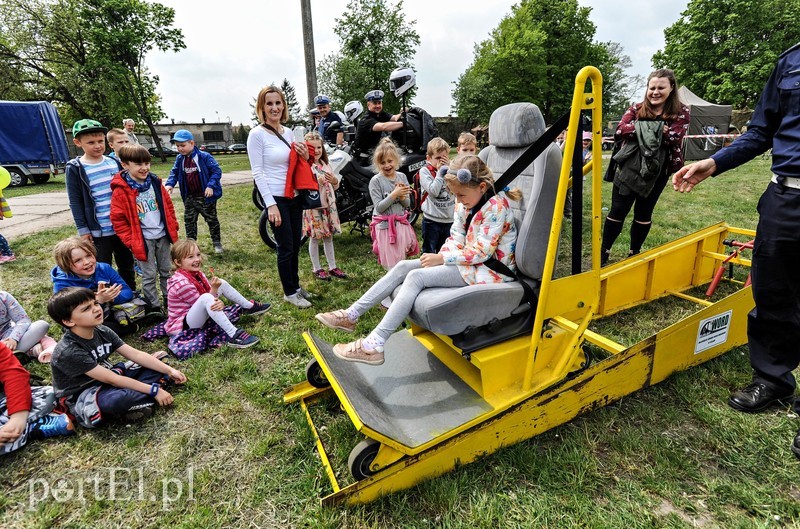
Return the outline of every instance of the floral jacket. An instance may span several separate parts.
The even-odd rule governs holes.
[[[517,235],[513,212],[504,193],[499,193],[488,200],[481,209],[475,214],[469,227],[464,226],[469,212],[462,204],[456,204],[450,236],[444,244],[439,253],[444,256],[444,264],[457,266],[466,284],[498,283],[515,279],[498,274],[482,263],[493,256],[511,269],[516,270],[514,253]]]

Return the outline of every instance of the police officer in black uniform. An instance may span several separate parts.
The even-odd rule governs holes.
[[[359,150],[362,155],[370,154],[378,144],[384,132],[391,132],[393,131],[403,129],[402,114],[391,115],[387,112],[383,111],[383,102],[384,92],[380,90],[373,90],[364,95],[367,102],[367,113],[359,121],[357,129],[357,137],[356,142]]]
[[[757,412],[775,403],[789,403],[792,399],[797,385],[792,372],[800,363],[800,43],[783,53],[768,80],[746,132],[733,143],[708,159],[684,167],[673,176],[673,187],[679,192],[688,192],[702,180],[739,166],[772,147],[772,179],[758,204],[759,220],[754,244],[751,274],[755,307],[748,315],[748,337],[753,378],[751,384],[731,394],[728,404],[738,411]],[[800,459],[800,430],[791,447],[796,456]],[[800,398],[794,401],[795,412],[800,413]]]
[[[343,139],[342,121],[338,114],[331,111],[329,96],[321,94],[315,97],[315,105],[320,115],[320,119],[317,130],[324,141],[331,144],[342,145]],[[331,127],[338,122],[339,127]]]

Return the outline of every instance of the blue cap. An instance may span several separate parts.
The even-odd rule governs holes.
[[[185,129],[180,129],[174,133],[173,137],[170,141],[174,143],[178,142],[193,141],[193,137],[192,133]]]
[[[384,96],[384,92],[380,90],[373,90],[365,94],[365,99],[368,101],[382,101],[382,100]]]
[[[330,104],[330,99],[327,95],[321,94],[320,94],[315,97],[314,101],[315,105],[323,105]]]

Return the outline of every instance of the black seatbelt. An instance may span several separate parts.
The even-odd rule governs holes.
[[[520,283],[523,289],[523,296],[522,305],[528,305],[529,308],[524,311],[520,311],[519,308],[512,311],[512,314],[517,314],[532,309],[532,302],[535,298],[535,294],[532,288],[511,269],[506,265],[493,256],[482,263],[495,272],[502,275],[513,278]]]
[[[472,209],[465,222],[465,234],[468,229],[475,215],[495,193],[496,188],[502,190],[512,181],[556,140],[559,133],[567,128],[570,116],[570,111],[563,115],[549,128],[529,147],[520,155],[494,184],[494,189],[490,188]],[[498,274],[513,278],[521,283],[524,291],[523,302],[531,307],[535,296],[534,292],[526,282],[520,279],[514,271],[493,256],[482,263]]]

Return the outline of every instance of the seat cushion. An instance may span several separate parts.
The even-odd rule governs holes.
[[[560,149],[553,143],[513,181],[511,187],[519,188],[525,194],[521,202],[510,201],[518,231],[518,238],[515,252],[518,271],[537,295],[548,241],[561,163]],[[519,282],[507,282],[499,284],[472,285],[458,288],[437,288],[423,290],[416,300],[409,318],[415,323],[434,332],[451,336],[462,332],[470,326],[482,326],[494,320],[505,320],[522,302],[524,291]],[[515,103],[498,108],[492,115],[489,126],[492,145],[481,151],[480,156],[494,173],[495,179],[499,178],[508,168],[546,129],[539,107],[530,103]]]
[[[457,288],[435,288],[425,289],[418,295],[409,318],[416,324],[438,334],[454,335],[462,332],[470,326],[483,326],[496,319],[502,320],[508,317],[522,302],[524,291],[519,282],[506,282],[498,284],[489,284],[473,285]],[[531,285],[538,294],[538,283],[527,281]]]

